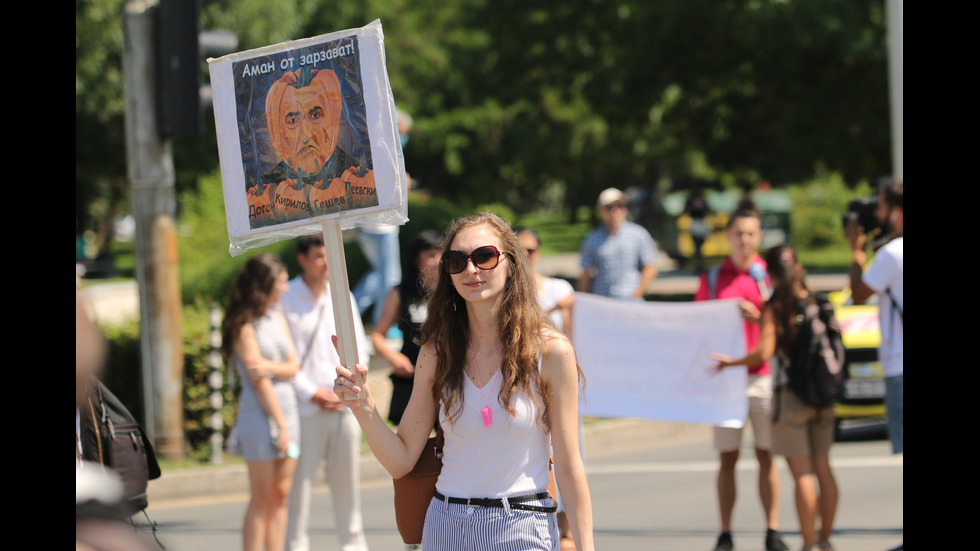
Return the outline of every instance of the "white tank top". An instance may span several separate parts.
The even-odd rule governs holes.
[[[539,425],[540,415],[533,402],[522,392],[515,392],[510,399],[517,415],[511,417],[497,399],[503,377],[498,369],[485,386],[482,393],[488,403],[484,404],[480,389],[468,377],[464,377],[465,407],[454,425],[448,422],[444,408],[440,406],[439,420],[445,435],[443,466],[436,484],[437,490],[445,496],[467,498],[496,498],[517,496],[546,490],[550,481],[550,435]],[[493,410],[491,427],[484,427],[481,411],[485,405]]]

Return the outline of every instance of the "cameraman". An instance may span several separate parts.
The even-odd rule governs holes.
[[[879,359],[883,366],[886,385],[886,401],[889,433],[894,453],[903,453],[903,317],[904,295],[903,272],[903,181],[892,179],[883,183],[879,188],[875,213],[886,242],[877,249],[871,266],[865,272],[867,236],[856,220],[851,220],[846,229],[853,260],[850,270],[850,284],[853,302],[862,305],[874,294],[878,295],[880,338]]]

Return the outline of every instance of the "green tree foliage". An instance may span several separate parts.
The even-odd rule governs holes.
[[[672,182],[696,178],[733,183],[751,183],[764,178],[778,185],[810,178],[819,165],[842,174],[848,184],[890,173],[884,0],[690,0],[640,1],[570,0],[566,2],[463,0],[456,2],[381,0],[351,2],[238,0],[205,4],[203,26],[235,31],[241,50],[358,26],[380,18],[384,27],[389,75],[396,103],[414,116],[416,123],[406,153],[407,168],[420,185],[438,196],[481,202],[499,202],[524,213],[554,200],[553,190],[562,190],[566,206],[589,205],[605,186],[639,186],[657,192]],[[76,0],[76,102],[77,228],[94,227],[92,211],[106,217],[124,203],[119,11],[120,0]],[[176,140],[177,189],[195,189],[200,175],[212,173],[216,164],[213,128],[204,137]]]
[[[791,219],[791,232],[795,246],[800,250],[826,249],[832,247],[846,254],[847,248],[842,218],[847,211],[849,201],[856,198],[870,196],[875,192],[866,180],[850,188],[841,174],[820,170],[814,179],[789,187],[788,191],[793,205],[793,213]]]
[[[467,1],[455,21],[455,28],[467,29],[466,40],[453,41],[447,49],[452,72],[435,83],[444,101],[432,112],[426,104],[417,106],[418,137],[406,153],[413,175],[440,194],[500,200],[521,210],[534,209],[540,192],[556,181],[566,185],[569,205],[590,204],[599,190],[609,185],[654,188],[660,180],[699,176],[753,183],[762,177],[778,184],[809,178],[819,163],[842,172],[849,181],[888,172],[888,130],[882,2],[820,1],[734,1],[698,0],[611,3],[598,0],[575,0],[558,4],[503,0],[495,2]],[[431,41],[453,40],[458,33],[441,33],[438,28],[425,36]],[[395,90],[396,99],[411,98],[420,92]]]
[[[124,201],[127,196],[125,153],[123,78],[121,63],[122,34],[118,0],[76,0],[76,236],[88,231],[96,231],[96,244],[100,250],[105,250],[111,237],[111,221],[124,210]]]

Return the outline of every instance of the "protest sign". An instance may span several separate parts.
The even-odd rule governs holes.
[[[577,292],[573,312],[574,344],[586,381],[582,414],[600,417],[629,417],[719,426],[742,427],[748,410],[746,395],[746,368],[740,367],[727,368],[717,375],[710,373],[712,352],[739,357],[745,354],[745,338],[737,301],[727,300],[696,302],[662,302],[624,301]]]
[[[230,253],[234,255],[283,239],[323,231],[341,363],[352,368],[358,361],[342,231],[357,225],[381,223],[400,225],[407,221],[407,181],[395,107],[386,70],[383,37],[380,20],[366,26],[241,52],[209,60]]]
[[[319,231],[324,221],[339,222],[343,230],[364,223],[402,223],[406,222],[407,180],[393,100],[386,70],[381,24],[378,20],[366,26],[209,59],[224,197],[231,255],[279,240]]]

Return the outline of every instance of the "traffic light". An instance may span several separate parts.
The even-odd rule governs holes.
[[[237,36],[230,31],[212,30],[201,30],[200,25],[201,0],[162,0],[160,4],[157,37],[158,97],[159,125],[162,136],[170,136],[201,133],[203,112],[211,107],[211,95],[210,86],[204,77],[207,57],[216,57],[234,52],[237,47]]]

